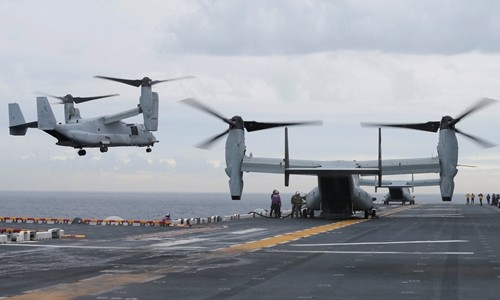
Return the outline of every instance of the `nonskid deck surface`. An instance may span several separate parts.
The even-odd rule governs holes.
[[[500,210],[494,207],[444,203],[408,206],[394,205],[380,208],[378,219],[355,218],[339,221],[315,219],[276,219],[258,218],[185,227],[58,225],[69,237],[59,239],[0,244],[0,297],[23,299],[163,299],[169,298],[202,299],[358,299],[365,296],[376,299],[469,299],[480,295],[481,299],[497,299],[500,280],[500,238],[497,232],[500,219]],[[27,229],[47,230],[55,225],[35,224],[16,224]],[[0,223],[0,227],[8,227],[13,225]]]

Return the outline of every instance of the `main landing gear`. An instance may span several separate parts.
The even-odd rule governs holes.
[[[377,218],[376,210],[377,209],[373,208],[370,210],[365,210],[365,219],[367,219],[371,216],[372,220],[373,219]]]
[[[101,145],[99,148],[101,153],[109,152],[108,151],[108,147],[104,145]],[[82,149],[81,149],[77,152],[79,156],[85,156],[86,154],[86,150]],[[148,148],[147,146],[146,151],[148,153],[152,152],[152,150],[149,146]]]

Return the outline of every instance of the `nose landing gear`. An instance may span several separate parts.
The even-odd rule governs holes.
[[[103,153],[107,152],[108,151],[108,147],[103,145],[100,147],[100,152]]]
[[[153,150],[149,147],[147,147],[146,150],[147,153],[149,153]]]
[[[81,156],[85,156],[86,154],[86,150],[82,149],[81,148],[78,152],[78,155]]]

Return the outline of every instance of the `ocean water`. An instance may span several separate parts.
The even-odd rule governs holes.
[[[246,193],[240,201],[233,201],[228,193],[161,193],[119,192],[37,192],[15,191],[0,191],[0,216],[56,218],[79,218],[102,219],[112,216],[118,216],[124,219],[132,219],[137,220],[141,219],[154,220],[161,219],[165,214],[169,213],[173,219],[196,217],[208,217],[216,215],[222,216],[240,213],[247,213],[258,208],[269,209],[270,202],[268,194]],[[283,199],[288,199],[292,195],[283,195]]]
[[[220,216],[248,213],[256,209],[270,209],[270,194],[264,193],[245,193],[240,201],[232,201],[228,193],[158,193],[122,192],[37,192],[15,191],[0,191],[0,216],[17,217],[60,218],[104,219],[111,216],[117,216],[124,219],[143,220],[157,220],[162,218],[165,214],[169,213],[173,219],[182,218]],[[438,195],[415,195],[416,203],[439,203],[440,199]],[[282,194],[283,209],[292,209],[289,200],[292,195]],[[384,195],[377,195],[377,199],[382,199]]]

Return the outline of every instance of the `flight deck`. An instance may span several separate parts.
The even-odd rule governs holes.
[[[274,299],[359,299],[364,296],[373,299],[469,299],[474,298],[497,299],[500,292],[500,238],[498,234],[500,211],[497,207],[447,203],[404,206],[396,205],[379,207],[379,218],[373,219],[354,217],[346,220],[253,218],[188,226],[130,226],[74,224],[16,224],[0,223],[0,227],[21,227],[32,230],[47,230],[55,227],[64,230],[65,236],[57,239],[0,243],[0,298],[17,299]]]

